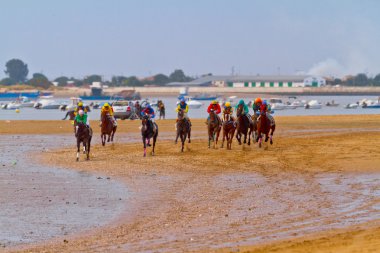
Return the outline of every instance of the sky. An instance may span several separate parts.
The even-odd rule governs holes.
[[[29,77],[36,72],[42,73],[52,80],[60,76],[81,78],[93,74],[101,74],[105,80],[117,75],[145,77],[160,73],[168,75],[176,69],[183,69],[188,76],[197,76],[208,73],[223,75],[237,74],[244,75],[264,75],[307,74],[340,77],[349,74],[365,73],[370,76],[380,73],[380,1],[374,0],[185,0],[0,0],[0,79],[6,77],[4,71],[6,62],[11,59],[20,59],[29,65]]]

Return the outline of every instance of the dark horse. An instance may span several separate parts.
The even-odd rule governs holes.
[[[76,115],[76,114],[75,110],[71,110],[67,111],[67,112],[64,118],[62,118],[62,120],[66,120],[67,117],[69,117],[69,120],[74,120],[74,119]],[[86,112],[90,112],[91,110],[89,106],[86,106],[84,107]],[[63,106],[61,110],[66,110],[66,106],[64,108]]]
[[[258,135],[257,133],[256,141],[259,142],[259,147],[261,147],[262,141],[262,134],[266,135],[265,136],[265,142],[267,142],[269,138],[269,133],[271,130],[270,137],[270,144],[273,144],[273,139],[272,139],[274,131],[275,131],[275,125],[274,123],[272,127],[271,124],[271,123],[266,114],[266,112],[262,112],[259,114],[261,114],[258,119],[257,125],[257,129]]]
[[[154,155],[154,151],[157,138],[158,134],[158,128],[157,124],[152,122],[149,118],[149,116],[148,115],[144,115],[142,118],[142,125],[141,129],[142,139],[144,146],[144,158],[146,155],[146,146],[151,146],[150,143],[150,139],[153,138],[153,142],[152,155]],[[154,124],[155,125],[156,131],[157,132],[154,132],[153,125]]]
[[[76,136],[77,140],[77,156],[76,160],[79,161],[80,145],[82,142],[85,149],[86,155],[86,159],[89,160],[90,149],[90,145],[92,137],[91,132],[92,134],[92,130],[89,128],[83,123],[77,123],[76,125],[78,128]]]
[[[113,122],[112,121],[111,117],[108,112],[107,114],[103,115],[102,114],[101,121],[102,121],[101,126],[101,135],[102,145],[105,146],[106,140],[107,135],[108,135],[108,139],[107,142],[113,141],[113,138],[115,133],[117,129],[117,126],[114,126]]]
[[[209,137],[208,146],[210,148],[211,139],[214,143],[214,148],[216,148],[216,147],[221,129],[221,121],[217,114],[213,111],[215,110],[211,110],[209,114],[208,129],[208,133]]]
[[[232,142],[236,128],[236,123],[233,119],[231,115],[232,114],[226,113],[223,116],[223,121],[224,119],[223,126],[223,138],[221,147],[223,148],[225,139],[227,140],[227,149],[231,149],[232,145]]]
[[[181,151],[182,153],[184,150],[184,144],[186,140],[187,137],[188,139],[188,143],[191,143],[191,138],[190,140],[191,134],[191,125],[189,121],[184,117],[184,112],[183,110],[179,110],[178,113],[177,130],[177,134],[175,142],[177,145],[178,137],[182,138],[181,139],[182,144]]]
[[[162,101],[159,101],[158,103],[159,119],[163,118],[164,120],[165,118],[165,107]]]
[[[250,137],[252,133],[254,126],[252,121],[248,118],[250,116],[246,115],[243,115],[242,113],[243,109],[243,105],[239,105],[237,109],[237,129],[236,138],[238,141],[240,146],[241,144],[241,136],[244,135],[244,143],[247,143],[247,135],[248,137],[248,145],[250,145]],[[249,133],[248,131],[249,129]]]

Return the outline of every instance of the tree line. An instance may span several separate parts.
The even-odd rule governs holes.
[[[106,85],[113,87],[120,87],[127,86],[132,87],[150,85],[154,85],[161,86],[171,82],[185,82],[194,80],[194,78],[185,75],[184,71],[180,69],[174,70],[169,76],[160,73],[148,78],[139,79],[135,76],[113,76],[110,82],[102,80],[102,76],[95,74],[87,76],[82,79],[71,77],[61,76],[51,81],[42,73],[34,73],[30,79],[27,78],[29,73],[28,66],[22,60],[16,59],[12,59],[7,62],[5,66],[6,68],[5,73],[8,77],[0,80],[0,85],[8,86],[18,84],[23,84],[30,85],[35,87],[48,88],[53,85],[53,82],[57,82],[59,87],[64,87],[72,84],[73,85],[79,87],[92,84],[94,82],[102,82]]]
[[[94,82],[102,82],[107,85],[113,87],[121,87],[125,86],[134,87],[149,85],[156,85],[161,86],[171,82],[185,82],[194,80],[194,78],[185,75],[184,71],[179,69],[175,70],[168,76],[160,73],[148,78],[140,79],[135,76],[113,76],[111,81],[103,81],[101,75],[93,74],[81,79],[63,76],[57,78],[51,81],[42,73],[34,73],[30,79],[27,78],[29,73],[28,66],[22,60],[16,59],[12,59],[7,62],[5,66],[6,68],[5,73],[8,77],[0,80],[0,85],[4,85],[8,86],[16,84],[26,84],[35,87],[48,88],[54,84],[51,82],[57,82],[59,86],[64,87],[71,84],[78,87],[85,85],[91,84]],[[380,74],[378,74],[374,77],[368,77],[365,73],[360,73],[354,76],[348,76],[343,79],[337,78],[327,78],[327,85],[357,86],[380,86]]]

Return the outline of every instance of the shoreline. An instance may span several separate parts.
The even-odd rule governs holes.
[[[380,241],[379,219],[372,222],[373,229],[364,230],[365,223],[354,224],[345,228],[329,228],[328,224],[333,224],[340,219],[347,220],[339,215],[319,214],[326,225],[319,225],[313,218],[317,209],[334,208],[340,212],[340,207],[327,200],[329,195],[317,185],[323,181],[315,180],[326,175],[337,175],[325,183],[342,190],[342,205],[356,197],[365,196],[359,189],[375,186],[366,185],[365,181],[354,183],[355,187],[351,188],[350,179],[366,173],[379,173],[380,156],[372,145],[380,140],[380,116],[361,116],[356,119],[344,116],[311,116],[307,117],[278,117],[279,130],[275,134],[275,144],[261,151],[257,147],[239,146],[234,142],[232,151],[207,149],[205,139],[205,127],[202,120],[194,120],[194,134],[196,138],[183,155],[177,151],[179,147],[166,140],[174,135],[173,120],[158,121],[164,141],[159,138],[155,157],[142,158],[141,143],[135,143],[139,135],[138,122],[124,122],[116,134],[121,135],[114,145],[99,146],[98,138],[94,138],[93,158],[86,165],[74,162],[74,148],[54,149],[37,158],[45,165],[65,164],[70,169],[104,174],[122,181],[138,194],[131,199],[136,208],[120,217],[117,222],[84,234],[80,234],[69,238],[69,243],[64,243],[62,237],[41,245],[26,245],[23,252],[69,252],[76,250],[87,252],[100,251],[140,251],[144,250],[171,251],[225,252],[240,250],[246,252],[259,252],[295,250],[315,252],[326,239],[331,244],[336,243],[342,246],[350,236],[363,233],[373,239],[357,240],[355,245],[369,250]],[[297,224],[297,220],[318,226],[314,231],[302,232],[285,228]],[[59,127],[62,122],[47,122],[40,122],[49,132],[73,130]],[[265,238],[268,231],[279,229],[284,233],[289,233],[289,237]],[[286,193],[305,198],[297,210],[293,208],[295,202]],[[363,199],[365,205],[376,205],[380,199],[369,196]],[[23,122],[32,125],[28,128],[29,134],[36,132],[38,122]],[[261,243],[248,243],[261,232],[264,237]],[[275,209],[261,201],[266,199],[279,202]],[[19,126],[15,124],[7,134],[20,134]],[[348,157],[353,143],[363,143]],[[135,136],[127,142],[118,140],[126,140],[123,135]],[[302,225],[299,230],[309,229],[311,225]],[[333,142],[341,145],[329,146],[329,153],[325,148]],[[360,205],[353,210],[368,210]],[[353,221],[361,217],[353,215]],[[325,160],[318,159],[322,153]],[[240,160],[237,167],[232,165]],[[258,151],[263,155],[257,158]],[[317,238],[326,238],[323,242]],[[292,213],[297,216],[287,216]]]

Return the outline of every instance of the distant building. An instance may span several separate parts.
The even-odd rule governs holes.
[[[290,75],[284,76],[280,75],[266,76],[257,75],[255,76],[207,76],[194,80],[190,82],[176,82],[168,83],[167,86],[185,86],[189,87],[194,86],[205,86],[228,87],[234,87],[238,88],[251,87],[313,87],[318,87],[326,85],[326,79],[322,77],[317,76],[305,75]]]

